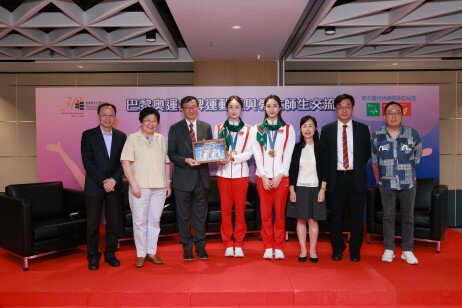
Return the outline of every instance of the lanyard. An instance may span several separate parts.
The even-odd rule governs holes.
[[[270,145],[270,149],[273,150],[274,150],[275,144],[277,138],[278,130],[275,130],[274,133],[274,140],[273,138],[272,133],[273,132],[269,131],[268,136],[268,140]]]
[[[230,145],[232,150],[234,151],[236,148],[238,133],[239,132],[235,132],[235,134],[234,138],[231,139],[231,143]],[[231,134],[230,130],[229,133],[230,134]]]

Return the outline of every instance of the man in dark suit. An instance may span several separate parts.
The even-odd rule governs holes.
[[[122,187],[121,183],[123,172],[120,160],[121,153],[126,139],[126,135],[113,127],[114,121],[116,114],[116,107],[108,103],[103,103],[98,108],[98,116],[100,125],[95,128],[84,131],[82,135],[81,144],[81,154],[84,167],[86,171],[84,194],[85,192],[85,197],[87,217],[87,248],[88,268],[96,271],[99,267],[99,261],[102,255],[98,250],[99,230],[103,206],[105,207],[106,233],[106,248],[104,254],[104,258],[105,262],[114,267],[120,266],[120,261],[116,258],[115,254],[118,244],[118,227],[119,211],[121,206],[122,198],[121,191]]]
[[[208,260],[208,255],[205,249],[206,215],[207,217],[207,197],[210,186],[210,177],[208,164],[201,164],[193,159],[192,142],[205,139],[212,139],[212,133],[210,125],[197,119],[199,111],[197,98],[188,95],[181,100],[181,108],[185,118],[170,127],[168,137],[168,155],[174,166],[172,179],[177,212],[180,240],[183,245],[184,253],[183,257],[185,261],[190,261],[194,260],[192,249],[193,243],[196,249],[196,253],[200,260]],[[194,231],[194,237],[191,233],[191,224],[193,225]]]
[[[346,208],[349,214],[351,234],[349,248],[350,260],[354,262],[360,262],[360,251],[363,239],[363,222],[365,198],[367,183],[366,165],[371,155],[370,134],[368,127],[362,123],[352,120],[354,105],[354,98],[348,94],[341,94],[334,99],[334,106],[337,114],[338,120],[323,127],[321,133],[321,140],[328,146],[329,164],[329,174],[327,184],[327,198],[331,211],[331,231],[332,259],[339,262],[342,258],[342,254],[346,247],[342,237],[343,225],[343,216]]]

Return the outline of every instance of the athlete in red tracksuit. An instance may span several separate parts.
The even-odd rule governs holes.
[[[227,147],[228,154],[226,162],[220,163],[217,173],[217,179],[220,196],[222,217],[221,230],[222,238],[226,249],[225,254],[226,257],[245,257],[242,248],[246,230],[245,215],[244,215],[247,191],[249,183],[249,170],[247,162],[252,156],[252,148],[251,144],[254,137],[252,126],[244,124],[240,117],[243,106],[242,99],[237,96],[230,96],[226,103],[228,118],[224,123],[217,124],[214,129],[214,138],[225,138]],[[233,203],[235,210],[234,242],[233,239],[232,213]]]
[[[263,259],[284,259],[283,249],[285,230],[285,213],[287,198],[289,190],[289,180],[288,178],[291,159],[295,143],[295,132],[293,126],[285,123],[281,116],[282,108],[282,104],[280,98],[275,95],[270,95],[265,100],[265,119],[262,123],[255,125],[255,137],[252,142],[252,147],[256,164],[256,182],[260,200],[260,208],[262,223],[261,233],[265,249]],[[275,216],[273,225],[273,205]]]

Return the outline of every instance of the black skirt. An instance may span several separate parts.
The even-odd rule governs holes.
[[[318,197],[319,189],[318,187],[313,187],[295,186],[296,196],[296,201],[297,202],[293,203],[288,200],[286,215],[287,217],[300,219],[303,220],[313,219],[316,220],[326,220],[326,211],[325,202],[321,203],[317,201]]]

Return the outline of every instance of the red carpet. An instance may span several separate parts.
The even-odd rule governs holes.
[[[299,249],[296,235],[292,235],[285,249],[286,261],[262,260],[263,249],[262,242],[252,235],[248,236],[244,249],[246,257],[242,259],[223,258],[224,249],[218,237],[209,238],[207,247],[210,257],[209,261],[195,261],[187,263],[182,260],[182,250],[175,237],[162,238],[159,247],[159,253],[165,264],[159,266],[148,262],[142,270],[134,267],[135,253],[133,242],[123,242],[118,256],[122,263],[120,268],[111,268],[102,261],[98,271],[92,272],[86,269],[86,247],[30,261],[29,272],[22,272],[22,261],[0,249],[0,306],[146,306],[202,306],[329,305],[428,305],[462,305],[462,256],[459,251],[462,246],[462,234],[449,229],[440,254],[435,253],[435,244],[416,242],[415,253],[419,260],[419,265],[412,266],[399,259],[401,251],[398,246],[396,260],[390,264],[383,263],[380,259],[383,249],[380,238],[375,238],[371,244],[364,243],[361,263],[350,263],[348,253],[340,263],[330,260],[330,244],[327,236],[322,236],[318,245],[319,263],[298,263],[297,258]]]

